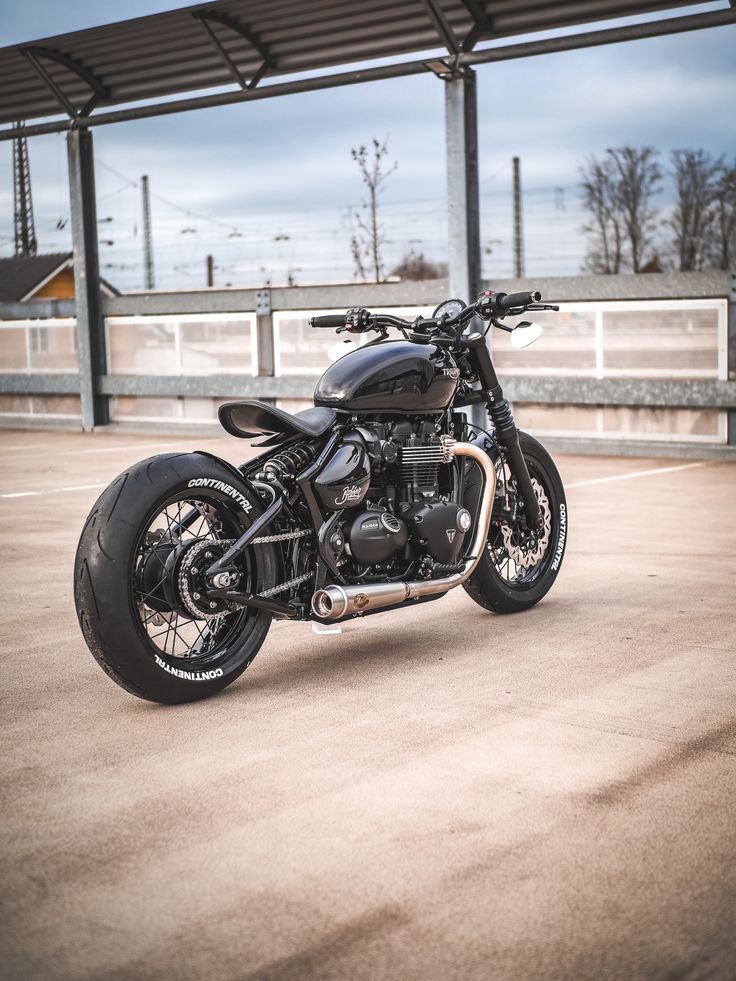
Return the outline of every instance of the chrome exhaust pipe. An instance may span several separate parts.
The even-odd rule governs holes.
[[[403,603],[408,599],[444,593],[463,583],[472,574],[486,547],[495,493],[496,474],[493,462],[483,450],[471,443],[452,443],[448,440],[445,445],[445,462],[449,462],[453,456],[467,457],[475,461],[481,468],[483,479],[476,533],[472,545],[470,557],[466,560],[461,571],[440,579],[350,586],[330,585],[314,593],[311,604],[313,615],[322,620],[338,620],[357,613],[367,612]]]

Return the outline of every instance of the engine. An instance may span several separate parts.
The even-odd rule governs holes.
[[[404,574],[411,565],[421,575],[445,574],[460,558],[465,538],[472,524],[471,513],[451,499],[454,490],[449,437],[437,433],[433,422],[405,420],[371,423],[350,431],[314,480],[315,491],[323,507],[335,512],[325,539],[332,565],[339,564],[344,575],[362,580]]]

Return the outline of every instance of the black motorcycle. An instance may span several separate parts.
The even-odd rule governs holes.
[[[517,428],[494,369],[485,336],[491,325],[522,334],[541,330],[524,321],[513,328],[501,322],[505,316],[558,307],[540,303],[541,294],[485,292],[470,307],[455,299],[442,303],[431,317],[407,321],[357,308],[339,316],[313,317],[310,325],[359,335],[374,330],[378,336],[334,361],[317,383],[314,407],[292,414],[260,401],[230,401],[219,408],[220,424],[234,437],[256,439],[263,453],[238,468],[204,451],[153,456],[122,473],[99,497],[83,529],[75,564],[75,600],[82,631],[92,654],[113,681],[137,696],[167,704],[207,697],[233,682],[255,658],[274,617],[331,623],[438,599],[459,584],[483,609],[505,614],[530,608],[547,593],[558,574],[565,550],[567,518],[564,490],[553,460],[539,442]],[[462,409],[475,404],[487,408],[488,430],[471,424]],[[404,339],[388,340],[388,328],[398,328]]]

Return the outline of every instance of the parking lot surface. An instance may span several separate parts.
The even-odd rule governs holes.
[[[0,434],[0,505],[2,544],[2,627],[0,977],[16,979],[484,979],[732,979],[736,973],[736,464],[722,462],[566,457],[557,460],[568,491],[570,538],[562,573],[546,600],[526,614],[497,618],[474,605],[462,589],[410,611],[388,612],[347,625],[339,635],[315,635],[308,624],[277,622],[251,668],[223,694],[209,701],[173,708],[141,702],[114,685],[93,661],[79,632],[72,601],[72,558],[84,519],[101,488],[131,462],[158,452],[199,446],[239,463],[245,451],[237,440],[8,432]]]

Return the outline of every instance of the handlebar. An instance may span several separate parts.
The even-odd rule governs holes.
[[[493,298],[498,311],[502,313],[517,307],[525,307],[531,304],[541,301],[541,293],[537,291],[521,292],[508,294],[500,293],[494,294]]]
[[[343,327],[346,322],[346,314],[340,314],[338,315],[325,315],[312,317],[309,321],[310,326],[317,328],[336,328]]]
[[[344,314],[321,315],[310,318],[310,327],[338,329],[338,333],[345,330],[351,333],[362,333],[369,330],[377,330],[387,336],[386,331],[389,327],[399,328],[411,340],[436,340],[444,335],[445,342],[455,343],[475,315],[507,330],[514,329],[498,323],[498,319],[510,314],[517,315],[528,310],[558,310],[557,305],[541,304],[541,293],[537,291],[528,291],[508,294],[489,290],[481,294],[475,302],[465,307],[453,318],[444,317],[439,320],[419,317],[412,323],[387,314],[372,314],[363,308],[351,308]]]

